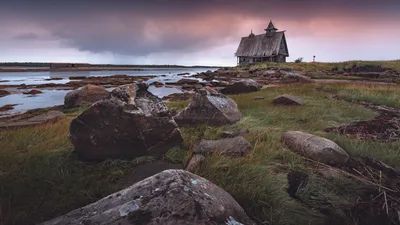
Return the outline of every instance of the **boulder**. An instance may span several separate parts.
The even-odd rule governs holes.
[[[43,93],[42,91],[33,89],[34,90],[32,90],[28,92],[23,92],[23,94],[30,95],[35,95]]]
[[[76,90],[72,91],[68,93],[67,94],[64,99],[64,104],[65,108],[70,108],[77,107],[85,105],[90,105],[96,102],[104,99],[108,97],[109,93],[104,87],[89,84]]]
[[[302,105],[304,104],[303,101],[295,96],[288,95],[284,94],[284,95],[277,96],[272,102],[273,104],[282,105]]]
[[[181,133],[172,117],[171,113],[162,101],[162,100],[147,91],[148,86],[144,83],[134,84],[121,86],[113,90],[108,99],[96,102],[70,123],[70,139],[74,146],[77,154],[82,160],[94,160],[99,161],[111,158],[133,158],[146,155],[152,155],[159,156],[163,154],[173,147],[180,145],[182,141]]]
[[[338,165],[342,165],[346,163],[350,156],[339,146],[334,142],[328,139],[303,132],[299,131],[289,131],[284,133],[281,137],[281,142],[292,151],[307,158],[333,166]]]
[[[201,140],[199,144],[194,147],[193,152],[197,154],[204,154],[219,153],[224,155],[236,157],[239,156],[244,156],[252,150],[252,146],[250,142],[249,142],[243,137],[239,136],[239,137],[223,139],[219,140]]]
[[[192,172],[194,172],[197,168],[201,166],[201,165],[206,159],[206,157],[200,154],[196,154],[192,156],[187,166],[186,165],[186,170]]]
[[[233,124],[240,120],[242,116],[234,100],[223,95],[218,93],[212,93],[202,88],[199,92],[194,95],[190,104],[184,110],[174,117],[175,121],[180,125],[193,125],[206,124],[216,126],[231,124]]]
[[[239,204],[224,190],[207,180],[184,170],[166,170],[141,181],[121,191],[108,196],[94,203],[75,210],[64,215],[41,224],[43,225],[57,225],[90,224],[127,225],[127,224],[140,225],[147,225],[166,224],[177,225],[200,224],[215,224],[219,225],[232,224],[243,224],[250,225],[255,224],[246,214]]]
[[[262,85],[251,79],[243,79],[245,80],[238,81],[233,84],[228,86],[220,91],[222,92],[220,93],[227,94],[236,94],[254,92],[258,91],[261,89]]]

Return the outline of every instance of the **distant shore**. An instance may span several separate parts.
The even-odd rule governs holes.
[[[194,68],[198,68],[197,66],[195,67],[164,67],[160,66],[162,67],[89,67],[73,68],[69,68],[51,69],[48,67],[27,68],[19,67],[0,67],[0,73],[3,72],[64,72],[95,71],[122,71],[120,70],[129,71],[144,71],[148,69],[177,69]],[[202,67],[205,68],[216,68],[214,67]]]

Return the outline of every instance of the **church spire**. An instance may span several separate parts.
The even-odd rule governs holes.
[[[277,31],[279,29],[275,28],[275,27],[272,22],[272,19],[269,23],[268,27],[265,29],[266,33],[273,33]]]

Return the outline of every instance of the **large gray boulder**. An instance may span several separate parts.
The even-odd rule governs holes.
[[[182,141],[181,133],[172,117],[171,113],[162,101],[162,100],[147,91],[147,85],[143,83],[121,86],[112,91],[109,98],[95,103],[70,123],[70,139],[79,157],[85,160],[104,160],[110,158],[132,158],[147,155],[161,155],[173,147],[179,145]]]
[[[345,150],[344,150],[334,142],[328,139],[303,132],[299,131],[289,131],[284,133],[281,137],[281,142],[285,145],[292,151],[307,158],[330,165],[342,165],[346,163],[349,158],[349,156]]]
[[[232,84],[221,90],[221,93],[226,94],[234,94],[247,93],[259,91],[262,87],[262,85],[251,79],[244,79],[240,81],[238,81]]]
[[[109,90],[108,92],[104,87],[89,84],[82,87],[80,88],[75,90],[68,93],[67,94],[64,99],[64,107],[67,108],[71,108],[78,107],[84,105],[90,105],[96,102],[107,98],[109,94]]]
[[[202,89],[198,93],[194,95],[191,103],[184,110],[174,117],[175,121],[180,125],[193,125],[206,124],[216,126],[222,125],[233,124],[240,120],[242,116],[234,100],[223,95],[218,93],[211,93],[206,90]]]
[[[87,206],[75,210],[64,215],[41,224],[43,225],[65,225],[88,224],[127,225],[156,225],[160,224],[173,225],[184,225],[199,224],[210,225],[243,224],[250,225],[255,223],[251,221],[239,204],[224,190],[207,180],[184,170],[166,170],[160,173],[139,182],[119,192],[115,193]]]
[[[231,138],[216,140],[201,140],[199,144],[194,147],[193,152],[196,154],[204,154],[219,153],[224,155],[236,157],[239,156],[244,156],[249,153],[252,149],[252,144],[243,137],[239,136],[240,137]]]

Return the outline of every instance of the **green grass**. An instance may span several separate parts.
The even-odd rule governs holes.
[[[331,63],[324,63],[320,62],[312,63],[296,63],[292,62],[286,63],[280,63],[266,62],[260,63],[253,65],[241,67],[237,67],[240,69],[246,68],[249,69],[256,69],[261,68],[275,67],[283,69],[291,69],[299,71],[318,71],[325,70],[342,69],[346,69],[350,68],[355,65],[358,66],[363,66],[367,65],[376,66],[381,66],[385,68],[392,69],[400,73],[400,60],[393,60],[391,61],[351,61]]]
[[[326,85],[320,85],[320,89],[323,90],[330,91],[337,94],[340,98],[351,101],[351,100],[362,101],[374,104],[383,105],[396,108],[400,108],[400,96],[398,92],[400,88],[400,85],[385,85],[363,84],[332,84],[328,86]]]
[[[228,191],[246,210],[253,219],[261,224],[323,224],[326,217],[316,208],[324,206],[331,211],[332,217],[341,217],[348,224],[353,220],[344,214],[349,201],[355,201],[359,184],[347,179],[333,181],[324,179],[316,175],[313,167],[301,157],[285,149],[280,142],[280,137],[283,132],[290,130],[301,130],[329,138],[335,141],[353,156],[365,155],[375,157],[392,166],[400,167],[400,142],[389,143],[352,140],[344,136],[322,132],[327,127],[343,125],[355,121],[373,119],[377,113],[361,106],[344,101],[333,100],[331,96],[338,93],[356,98],[397,106],[396,100],[400,99],[400,87],[392,85],[307,84],[304,85],[288,85],[266,88],[254,93],[232,96],[243,115],[243,119],[235,125],[216,127],[199,126],[181,129],[184,140],[184,149],[172,148],[165,156],[165,160],[172,163],[186,163],[191,153],[187,151],[201,138],[218,139],[219,131],[235,129],[249,129],[250,133],[245,136],[253,145],[252,153],[243,158],[234,159],[216,155],[211,156],[196,173],[208,179]],[[8,131],[0,131],[0,216],[0,224],[32,224],[58,216],[76,208],[86,205],[122,188],[121,182],[126,174],[130,174],[136,164],[153,159],[146,157],[131,161],[111,160],[102,163],[90,164],[78,161],[72,153],[73,148],[68,139],[69,122],[84,109],[68,111],[67,117],[53,124]],[[310,182],[299,194],[309,199],[308,204],[313,205],[313,209],[291,198],[287,193],[287,173],[294,170],[311,173]],[[281,94],[292,94],[301,98],[307,103],[303,106],[278,106],[271,104],[272,99]],[[186,107],[189,102],[172,102],[167,105],[179,111]],[[254,96],[264,96],[265,100],[254,100]],[[317,88],[332,92],[316,91]]]

